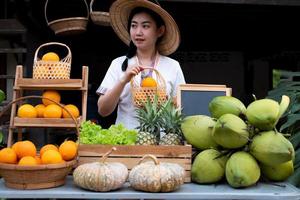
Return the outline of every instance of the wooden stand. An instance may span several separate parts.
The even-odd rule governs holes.
[[[79,157],[79,161],[78,165],[86,163],[99,161],[101,157],[113,147],[118,149],[110,154],[106,161],[109,162],[120,162],[126,165],[129,171],[130,170],[139,163],[140,159],[146,154],[151,154],[157,157],[160,162],[167,162],[176,163],[182,166],[185,170],[185,182],[191,182],[191,169],[192,149],[192,145],[174,145],[170,146],[158,145],[98,145],[84,144],[80,144],[78,153]]]
[[[26,90],[77,90],[82,91],[82,103],[81,116],[76,120],[79,125],[81,122],[86,120],[87,101],[88,89],[88,67],[83,65],[82,70],[82,79],[41,79],[23,78],[23,66],[18,65],[16,69],[15,81],[13,90],[13,94],[12,101],[23,96],[23,91]],[[17,105],[13,103],[11,111],[10,123],[8,137],[8,147],[12,146],[13,140],[13,129],[18,128],[18,140],[22,140],[22,128],[29,127],[63,127],[72,128],[77,126],[72,119],[57,118],[20,118],[16,116],[17,110]]]

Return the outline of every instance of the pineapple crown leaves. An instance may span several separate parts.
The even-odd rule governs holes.
[[[183,116],[180,109],[175,106],[172,100],[173,99],[168,99],[162,107],[162,115],[161,113],[162,127],[163,131],[167,134],[172,133],[182,135],[181,125],[183,121]]]
[[[141,131],[147,132],[151,133],[156,134],[159,132],[161,125],[161,117],[162,111],[161,107],[158,102],[158,97],[156,94],[154,97],[153,103],[149,97],[148,96],[147,100],[142,107],[138,108],[137,107],[136,113],[137,113],[136,117],[140,124],[137,128]]]

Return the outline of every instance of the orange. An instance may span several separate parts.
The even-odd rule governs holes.
[[[62,156],[63,159],[67,161],[71,160],[75,158],[77,154],[77,145],[74,141],[68,140],[70,141],[64,141],[59,147],[59,151]]]
[[[35,106],[35,108],[37,112],[37,117],[39,118],[43,118],[43,114],[46,107],[44,104],[39,104]]]
[[[64,109],[62,110],[63,118],[71,118],[71,116],[69,114],[65,109],[66,109],[72,114],[74,118],[75,118],[79,117],[80,113],[78,108],[74,105],[73,104],[69,104],[63,107],[66,108]]]
[[[23,157],[19,160],[18,165],[27,166],[29,166],[38,165],[37,161],[34,157],[30,156],[27,156]]]
[[[22,105],[18,108],[17,115],[18,117],[23,118],[36,118],[37,116],[37,112],[36,110],[32,105],[28,104],[24,104]]]
[[[38,164],[42,164],[42,160],[41,160],[40,156],[36,156],[34,157],[37,163]]]
[[[44,113],[44,118],[61,118],[62,114],[62,108],[59,106],[55,104],[51,104],[47,106],[46,107]]]
[[[48,91],[43,92],[42,97],[49,98],[47,99],[43,99],[42,100],[43,104],[46,106],[51,104],[55,104],[55,103],[49,100],[47,100],[50,99],[58,103],[60,103],[61,97],[59,93],[60,92],[58,92],[54,90],[46,90]]]
[[[147,77],[143,79],[141,83],[141,87],[157,87],[157,84],[154,78],[150,77]]]
[[[12,148],[2,148],[4,149],[0,150],[0,163],[6,163],[13,164],[17,163],[17,156],[15,152]]]
[[[60,153],[57,151],[51,149],[44,152],[44,153],[41,158],[42,162],[42,164],[54,164],[63,162],[63,159]]]
[[[52,52],[49,52],[47,53],[42,56],[42,60],[45,61],[59,61],[60,59],[58,55],[56,53]]]
[[[19,142],[14,143],[11,148],[17,153],[17,151],[18,145],[23,141],[17,141]]]
[[[36,146],[31,141],[27,140],[23,141],[18,142],[18,144],[14,147],[12,148],[16,149],[16,152],[18,159],[21,159],[22,157],[29,156],[35,157],[36,155]]]
[[[40,150],[40,155],[41,157],[44,153],[45,152],[48,150],[53,149],[51,150],[56,150],[58,152],[59,151],[57,146],[56,146],[52,144],[46,144],[48,145],[44,145]]]

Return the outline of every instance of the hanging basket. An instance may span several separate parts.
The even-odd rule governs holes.
[[[66,45],[62,43],[54,42],[49,42],[51,43],[46,43],[39,46],[35,53],[34,57],[33,68],[33,79],[70,79],[71,65],[71,63],[72,57],[70,48]],[[51,46],[52,45],[56,45],[65,47],[68,51],[68,55],[59,61],[45,61],[38,57],[39,52],[43,47],[47,46]]]
[[[90,5],[90,16],[94,24],[102,26],[110,26],[110,19],[109,12],[99,11],[93,11],[93,6],[94,0],[91,0]]]
[[[87,0],[82,0],[84,1],[87,13],[87,16],[85,17],[73,17],[65,18],[54,20],[49,22],[48,19],[47,14],[47,10],[48,0],[46,0],[44,11],[45,15],[45,18],[48,25],[54,32],[57,35],[70,35],[79,34],[86,31],[87,23],[88,23],[89,13],[88,5],[86,1]]]
[[[141,107],[147,102],[148,98],[149,98],[151,102],[154,102],[155,96],[156,94],[158,98],[158,104],[163,104],[167,99],[166,88],[166,84],[164,79],[161,75],[156,69],[148,67],[147,67],[143,69],[146,69],[153,70],[154,74],[153,78],[155,79],[156,83],[156,87],[141,87],[140,81],[138,80],[137,76],[135,76],[130,80],[132,97],[133,102],[136,107]]]

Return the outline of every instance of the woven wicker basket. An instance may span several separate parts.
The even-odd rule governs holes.
[[[70,48],[66,45],[62,43],[52,42],[48,43],[46,43],[40,46],[36,51],[34,56],[33,69],[33,79],[70,79],[71,65],[71,63],[72,57]],[[39,54],[40,49],[46,46],[50,46],[51,45],[58,45],[67,48],[68,52],[67,56],[59,61],[44,61],[40,59],[38,54]]]
[[[82,0],[84,1],[87,13],[87,16],[85,17],[71,17],[54,20],[49,22],[48,19],[47,14],[47,10],[48,0],[46,0],[44,11],[46,21],[49,27],[53,30],[56,35],[72,35],[81,33],[86,31],[87,23],[88,25],[89,11],[88,5],[86,1],[87,0]]]
[[[57,187],[63,185],[65,182],[66,177],[71,171],[73,167],[77,162],[77,160],[74,160],[63,163],[57,164],[52,164],[32,166],[22,166],[14,164],[8,164],[0,163],[0,175],[4,178],[4,182],[7,187],[19,189],[37,189]]]
[[[24,166],[13,164],[0,163],[0,176],[4,177],[4,182],[7,187],[18,189],[39,189],[57,187],[63,185],[65,182],[66,177],[77,163],[77,159],[69,161],[63,163],[55,164],[45,164],[33,166]],[[28,99],[46,99],[58,105],[67,112],[68,112],[73,120],[76,126],[76,131],[79,136],[79,131],[78,124],[76,120],[69,111],[60,104],[56,102],[51,99],[40,96],[26,96],[18,98],[6,105],[0,113],[0,117],[10,108],[12,104]]]
[[[110,19],[109,12],[99,11],[93,11],[93,6],[94,0],[91,0],[90,5],[90,16],[92,20],[96,25],[105,26],[110,26]]]
[[[141,87],[140,85],[140,81],[136,80],[138,76],[133,77],[130,82],[131,86],[132,99],[134,104],[136,107],[140,107],[144,105],[147,102],[148,98],[153,102],[156,94],[158,98],[158,104],[163,104],[167,99],[166,88],[166,84],[164,79],[161,75],[156,69],[146,67],[148,68],[143,68],[146,69],[153,70],[154,74],[156,74],[152,77],[156,80],[156,87]]]

